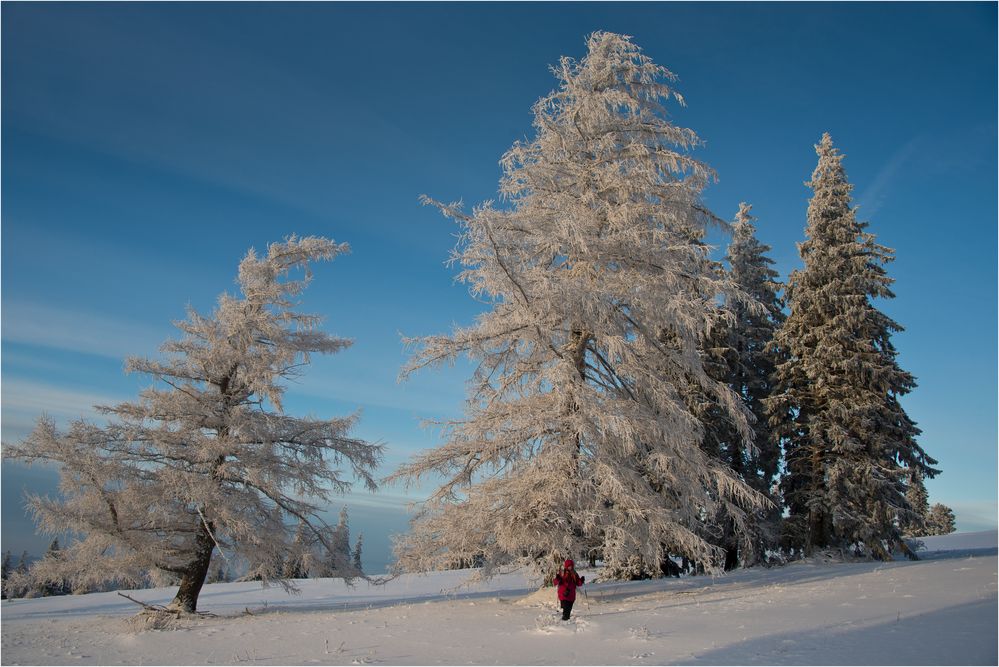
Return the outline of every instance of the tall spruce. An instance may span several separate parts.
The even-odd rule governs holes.
[[[731,525],[726,525],[720,541],[726,550],[726,568],[731,569],[740,561],[745,565],[757,561],[775,541],[780,511],[773,487],[780,460],[780,446],[768,422],[765,401],[773,391],[772,376],[775,370],[778,351],[772,343],[775,332],[785,319],[780,294],[782,286],[767,254],[772,249],[757,239],[751,204],[742,202],[732,227],[733,235],[726,256],[728,271],[741,296],[729,299],[707,342],[705,353],[709,374],[727,384],[743,401],[752,415],[752,444],[746,442],[716,406],[712,406],[712,418],[707,435],[710,441],[705,447],[716,454],[751,486],[775,502],[771,508],[758,514],[753,531],[739,535],[734,534]]]
[[[715,272],[703,242],[706,226],[718,220],[702,205],[701,192],[714,173],[689,153],[700,142],[695,133],[668,122],[663,103],[679,97],[672,88],[674,75],[645,56],[627,37],[598,31],[588,39],[588,54],[580,63],[566,57],[553,69],[561,86],[534,106],[536,137],[513,146],[501,160],[503,209],[486,204],[465,215],[457,205],[437,205],[463,229],[452,259],[463,267],[460,277],[490,307],[473,326],[445,335],[409,341],[418,348],[404,374],[466,355],[478,363],[464,418],[443,424],[446,443],[403,466],[393,478],[441,475],[444,480],[397,549],[403,569],[453,568],[469,562],[492,566],[529,564],[546,571],[562,558],[602,557],[612,571],[625,572],[635,559],[652,568],[663,567],[667,552],[691,557],[713,568],[721,565],[723,552],[701,536],[721,505],[741,528],[747,511],[767,501],[721,463],[700,450],[706,424],[685,403],[680,387],[691,380],[720,405],[744,438],[749,434],[746,410],[731,389],[705,375],[698,348],[714,318],[716,297],[733,289],[726,277]]]
[[[779,467],[780,447],[768,423],[765,401],[773,392],[772,376],[776,368],[777,350],[771,345],[776,331],[785,320],[778,273],[772,267],[774,261],[766,255],[772,248],[758,241],[750,204],[741,203],[733,227],[733,238],[726,257],[732,279],[739,290],[751,299],[732,300],[727,306],[732,314],[731,324],[726,327],[728,352],[727,358],[728,384],[744,401],[754,418],[752,425],[754,446],[751,450],[741,447],[738,439],[731,439],[726,457],[733,469],[742,474],[751,486],[762,493],[770,494]]]
[[[773,423],[785,447],[786,468],[781,487],[789,512],[789,544],[808,553],[826,547],[862,546],[871,555],[887,559],[894,547],[905,548],[898,525],[911,518],[912,510],[904,494],[911,469],[930,477],[940,472],[930,467],[935,463],[915,441],[920,432],[898,401],[915,386],[915,377],[899,368],[891,336],[902,327],[876,308],[872,300],[893,298],[885,265],[893,259],[893,250],[875,242],[851,204],[851,187],[842,164],[843,157],[826,133],[817,147],[818,163],[808,186],[814,191],[808,207],[806,240],[798,246],[805,267],[791,274],[786,290],[790,314],[775,336],[775,345],[788,354],[776,369],[777,394],[767,401]]]

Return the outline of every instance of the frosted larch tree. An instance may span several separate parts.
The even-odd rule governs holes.
[[[172,608],[193,613],[215,549],[230,561],[249,563],[248,577],[281,581],[281,567],[292,542],[291,529],[296,521],[319,540],[329,541],[317,506],[352,485],[341,464],[369,488],[375,489],[372,472],[380,458],[380,447],[348,436],[356,416],[321,420],[288,416],[283,410],[284,381],[298,375],[313,353],[336,353],[351,343],[318,330],[319,316],[296,312],[296,298],[311,280],[310,262],[330,259],[348,249],[325,238],[292,238],[271,245],[263,258],[250,251],[238,266],[239,297],[223,293],[209,317],[189,309],[188,319],[176,323],[183,337],[163,344],[164,359],[128,359],[126,370],[148,374],[157,382],[141,392],[138,400],[98,409],[109,417],[105,427],[79,420],[60,433],[52,419],[43,416],[23,443],[4,446],[4,457],[59,463],[61,499],[32,496],[28,499],[42,530],[57,534],[71,532],[83,536],[64,550],[61,561],[42,560],[37,576],[54,582],[64,577],[77,585],[115,580],[136,585],[148,574],[180,581]]]
[[[874,235],[866,231],[867,223],[858,222],[841,156],[827,133],[815,148],[820,159],[808,185],[814,193],[809,202],[805,242],[798,244],[804,268],[791,274],[786,291],[790,313],[775,337],[775,344],[787,354],[776,371],[777,392],[767,403],[785,449],[786,471],[781,484],[789,510],[790,541],[807,552],[820,548],[859,545],[876,557],[889,558],[893,547],[905,548],[897,526],[908,519],[912,511],[905,497],[906,482],[912,468],[929,477],[939,472],[931,467],[935,463],[915,441],[920,432],[898,401],[916,385],[913,376],[899,367],[891,336],[902,327],[876,308],[872,300],[894,297],[884,265],[893,259],[893,250],[875,242]]]
[[[678,386],[693,379],[720,404],[745,437],[750,437],[746,413],[735,393],[705,375],[697,345],[713,319],[717,295],[732,291],[732,284],[712,269],[703,240],[707,224],[723,223],[705,209],[699,196],[714,173],[689,153],[700,142],[695,134],[668,121],[663,103],[681,97],[671,88],[675,76],[643,55],[628,37],[599,31],[588,38],[588,53],[581,63],[565,57],[553,70],[561,86],[534,105],[536,138],[515,144],[502,158],[501,209],[487,202],[466,215],[458,204],[433,203],[461,226],[461,236],[452,257],[472,294],[490,306],[472,326],[444,335],[408,340],[417,350],[402,375],[466,355],[477,364],[463,418],[442,424],[445,443],[402,466],[390,479],[441,475],[443,480],[396,549],[401,568],[421,570],[481,563],[488,574],[496,566],[530,565],[547,572],[560,558],[599,555],[613,568],[637,559],[653,566],[662,565],[666,553],[683,554],[712,566],[721,562],[721,551],[700,537],[702,523],[723,503],[738,521],[765,500],[721,463],[700,451],[704,425],[687,407]]]

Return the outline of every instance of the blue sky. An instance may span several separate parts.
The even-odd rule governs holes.
[[[5,443],[22,438],[42,409],[61,420],[93,414],[90,405],[132,398],[147,379],[122,374],[124,356],[154,354],[188,304],[205,311],[232,283],[241,255],[292,233],[325,235],[351,244],[353,253],[318,268],[303,307],[327,315],[327,330],[357,340],[350,350],[318,361],[288,395],[292,413],[327,417],[363,410],[357,435],[387,444],[385,473],[438,438],[419,421],[460,415],[467,364],[395,381],[406,356],[399,335],[430,335],[470,321],[481,308],[444,264],[454,243],[454,226],[417,202],[419,194],[474,204],[496,196],[500,157],[514,141],[531,135],[531,105],[557,85],[547,68],[562,55],[583,57],[586,35],[597,29],[629,34],[657,62],[675,71],[688,106],[670,109],[675,123],[694,129],[707,143],[696,154],[719,172],[705,199],[716,214],[731,218],[743,200],[753,203],[759,233],[783,277],[800,265],[795,244],[802,240],[815,144],[826,130],[843,153],[860,212],[881,243],[897,249],[895,299],[880,306],[907,329],[895,337],[901,364],[920,384],[902,403],[924,432],[920,442],[944,470],[928,483],[931,499],[954,507],[961,530],[996,526],[997,364],[997,126],[995,3],[405,3],[140,3],[4,3],[2,16],[2,436]],[[403,488],[346,498],[371,561],[387,561],[386,533],[405,529]],[[3,463],[3,550],[39,549],[18,500],[24,488],[51,488],[53,473]]]

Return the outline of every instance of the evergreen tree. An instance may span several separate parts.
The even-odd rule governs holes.
[[[790,314],[775,336],[775,346],[788,354],[776,370],[777,394],[767,402],[773,421],[785,448],[786,470],[781,487],[790,512],[791,543],[806,551],[861,543],[870,554],[887,559],[895,545],[903,549],[897,524],[909,519],[913,513],[905,497],[905,481],[913,468],[930,477],[939,472],[931,467],[935,463],[915,441],[920,432],[898,401],[916,385],[914,377],[899,367],[890,335],[902,328],[874,306],[872,299],[893,297],[884,265],[893,259],[893,250],[876,243],[851,206],[851,192],[840,154],[827,133],[816,148],[819,160],[809,185],[814,192],[808,207],[807,239],[798,246],[805,268],[791,273],[786,291]]]
[[[341,577],[358,576],[362,574],[360,569],[354,567],[350,541],[349,518],[347,506],[343,506],[340,512],[337,525],[330,530],[328,545],[323,550],[320,569],[320,577]]]
[[[773,507],[758,514],[754,530],[737,536],[730,522],[719,519],[724,529],[717,542],[726,549],[726,569],[734,568],[741,558],[744,565],[757,561],[774,540],[781,511],[772,491],[780,459],[780,446],[768,423],[765,405],[773,390],[771,379],[776,365],[776,349],[771,345],[775,331],[784,320],[777,272],[772,267],[774,261],[767,256],[770,247],[758,241],[750,204],[741,203],[732,227],[733,235],[726,257],[731,277],[742,297],[729,299],[705,343],[705,367],[711,377],[724,382],[742,399],[752,415],[753,444],[746,443],[716,404],[710,402],[705,419],[708,424],[705,449],[720,459],[757,491],[771,497]]]
[[[932,506],[927,514],[926,525],[926,535],[945,535],[955,531],[955,517],[953,511],[948,507],[942,504],[937,503]]]
[[[742,203],[733,226],[733,238],[726,257],[735,285],[752,300],[733,300],[728,306],[733,315],[733,323],[726,328],[728,347],[734,354],[728,358],[728,383],[745,402],[753,416],[753,451],[740,448],[740,440],[731,438],[726,458],[735,471],[741,474],[752,487],[764,494],[770,494],[778,469],[781,449],[768,423],[765,401],[773,393],[772,377],[776,367],[776,354],[771,345],[775,333],[784,321],[783,304],[779,294],[782,286],[767,254],[772,248],[758,241],[750,204]]]
[[[354,569],[358,572],[363,572],[362,561],[362,554],[363,534],[359,533],[352,553],[352,564]]]
[[[341,561],[349,560],[350,556],[350,544],[349,521],[348,510],[345,505],[340,512],[337,525],[335,529],[332,546],[337,558]]]
[[[71,587],[67,581],[63,580],[56,581],[50,580],[36,584],[36,592],[43,596],[66,595],[71,593]],[[59,543],[58,538],[54,538],[50,544],[44,558],[56,561],[61,561],[63,557]]]
[[[529,564],[546,573],[567,555],[581,560],[598,551],[611,572],[636,558],[657,570],[669,553],[687,555],[714,568],[721,564],[722,551],[701,536],[722,503],[740,530],[747,512],[767,501],[700,448],[706,424],[688,408],[680,388],[691,381],[720,405],[743,437],[749,437],[746,411],[732,390],[707,376],[697,350],[715,316],[715,298],[734,289],[728,279],[714,271],[703,239],[707,225],[718,221],[703,205],[700,194],[714,173],[689,153],[700,142],[694,132],[669,123],[663,103],[678,96],[672,88],[674,75],[645,56],[627,37],[598,31],[588,39],[588,53],[581,63],[564,57],[555,71],[561,87],[534,105],[536,138],[513,146],[501,160],[503,209],[486,204],[465,215],[457,205],[434,204],[461,224],[462,234],[452,259],[463,267],[460,278],[491,307],[472,327],[441,336],[407,341],[418,349],[403,375],[466,355],[478,362],[464,418],[444,424],[445,444],[400,468],[391,479],[437,474],[445,478],[396,550],[404,570],[443,569],[481,562],[486,568]]]
[[[282,570],[282,576],[288,579],[299,579],[308,577],[306,566],[307,552],[309,551],[310,543],[307,534],[307,530],[304,522],[299,521],[297,528],[288,553],[285,558]]]
[[[327,502],[333,493],[346,491],[350,484],[334,466],[346,461],[354,475],[373,490],[372,472],[380,457],[380,447],[347,436],[356,417],[322,420],[295,418],[283,412],[284,380],[297,376],[312,354],[335,353],[351,343],[318,330],[320,317],[295,311],[296,299],[311,280],[310,262],[329,260],[348,249],[327,239],[290,237],[286,242],[272,244],[263,258],[251,250],[239,265],[238,282],[242,296],[222,295],[210,317],[190,310],[187,320],[177,324],[184,336],[163,346],[166,360],[130,359],[127,368],[150,376],[161,383],[144,390],[137,401],[99,409],[110,418],[107,427],[76,420],[64,434],[45,416],[24,442],[3,447],[3,456],[28,460],[60,463],[62,500],[34,497],[28,499],[44,530],[56,534],[72,532],[86,536],[63,551],[65,559],[41,561],[37,576],[48,581],[70,579],[76,589],[113,579],[138,585],[152,571],[177,576],[180,585],[171,607],[193,613],[216,547],[249,564],[248,576],[281,581],[281,569],[291,536],[286,521],[298,519],[319,539],[326,539],[314,500]]]
[[[906,520],[900,522],[900,527],[906,535],[917,537],[926,535],[926,524],[929,511],[928,495],[923,480],[923,475],[916,469],[911,471],[906,491],[906,499],[912,511],[912,515]]]
[[[13,570],[8,570],[5,588],[6,597],[11,599],[25,597],[32,589],[32,582],[29,575],[31,557],[25,549],[21,555],[17,565]]]
[[[7,599],[7,585],[10,575],[12,572],[12,555],[9,550],[3,553],[2,568],[0,571],[0,595],[3,599]]]

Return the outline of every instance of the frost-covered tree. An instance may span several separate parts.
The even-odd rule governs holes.
[[[358,572],[363,572],[362,559],[363,533],[359,533],[351,556],[352,567]]]
[[[349,559],[350,555],[350,542],[349,521],[348,508],[342,507],[338,518],[338,522],[333,534],[332,547],[339,559]]]
[[[439,474],[443,480],[396,549],[402,569],[443,569],[481,562],[487,573],[495,566],[530,564],[545,572],[566,555],[582,560],[598,552],[613,571],[637,558],[652,567],[661,566],[667,553],[684,554],[711,567],[720,563],[722,551],[701,537],[703,525],[722,505],[740,527],[748,509],[766,501],[700,446],[705,426],[685,402],[681,387],[692,381],[718,404],[744,437],[750,437],[745,410],[732,390],[705,375],[698,344],[714,319],[717,296],[734,291],[729,280],[715,272],[703,239],[707,225],[721,222],[704,208],[700,194],[714,173],[689,153],[700,142],[694,132],[669,123],[663,106],[670,98],[682,101],[672,87],[674,75],[642,54],[628,37],[599,31],[588,38],[588,55],[580,63],[565,57],[554,70],[561,86],[534,105],[536,138],[515,144],[502,158],[501,209],[487,203],[465,215],[459,205],[434,204],[460,224],[461,236],[451,259],[463,268],[459,278],[490,308],[471,326],[443,335],[407,341],[418,349],[403,375],[466,355],[477,363],[464,418],[442,424],[446,443],[401,467],[391,479]]]
[[[926,535],[926,522],[929,511],[928,494],[923,479],[923,474],[917,469],[910,472],[905,497],[913,514],[908,519],[900,522],[900,527],[904,534],[917,537]]]
[[[0,598],[7,599],[7,583],[13,570],[12,555],[9,550],[3,553],[2,563],[2,567],[0,567]]]
[[[932,506],[926,516],[926,535],[945,535],[955,531],[955,517],[952,509],[942,504],[938,503]]]
[[[317,540],[327,540],[317,507],[352,484],[336,466],[344,463],[368,488],[375,488],[372,472],[380,458],[380,447],[348,436],[356,416],[324,420],[288,416],[283,410],[284,380],[298,376],[313,353],[335,353],[351,343],[318,330],[321,317],[296,312],[296,299],[311,279],[310,262],[331,259],[348,248],[324,238],[293,238],[271,245],[261,258],[252,249],[239,265],[239,295],[223,294],[208,317],[190,309],[186,320],[176,323],[183,336],[162,346],[163,359],[129,359],[127,370],[148,374],[157,382],[141,392],[138,400],[98,409],[109,417],[105,427],[79,420],[60,433],[52,419],[43,416],[34,431],[20,444],[4,446],[3,455],[29,461],[53,461],[61,466],[61,499],[33,496],[28,499],[42,530],[57,534],[71,532],[84,537],[64,549],[61,562],[41,561],[36,576],[50,581],[65,578],[80,586],[110,579],[139,585],[148,573],[180,579],[172,607],[193,613],[215,549],[228,559],[249,564],[248,577],[281,580],[281,567],[291,539],[290,522],[299,521]]]
[[[791,274],[786,291],[790,314],[775,336],[775,345],[787,354],[776,370],[777,393],[769,402],[773,423],[785,448],[786,470],[781,487],[790,512],[791,543],[808,551],[861,543],[870,554],[887,559],[895,546],[905,549],[898,528],[913,512],[905,498],[906,481],[914,468],[929,477],[939,472],[931,467],[935,463],[915,441],[920,432],[898,401],[916,385],[914,377],[900,368],[890,336],[902,327],[876,308],[872,300],[894,297],[884,265],[893,259],[893,250],[877,243],[864,222],[858,222],[841,156],[827,133],[815,148],[820,159],[808,185],[814,191],[808,207],[807,239],[798,246],[805,267]]]
[[[307,563],[308,557],[313,542],[306,527],[304,522],[300,520],[297,527],[290,547],[285,557],[282,569],[282,576],[287,579],[299,579],[308,577]]]
[[[37,584],[35,589],[37,594],[44,596],[66,595],[72,592],[72,588],[65,580],[55,581],[50,580]],[[61,561],[63,557],[62,551],[57,537],[50,544],[43,559],[51,559],[57,561]]]
[[[19,598],[25,596],[33,587],[33,583],[29,575],[30,564],[29,566],[30,556],[26,550],[22,552],[16,567],[11,568],[8,557],[4,585],[4,591],[6,598]]]
[[[777,473],[780,459],[780,447],[769,426],[764,402],[773,391],[772,377],[776,364],[776,351],[769,348],[775,332],[785,320],[780,292],[782,286],[767,254],[772,248],[758,241],[750,204],[741,203],[733,227],[733,238],[728,250],[727,258],[732,278],[739,290],[750,297],[752,301],[732,300],[727,306],[733,313],[732,323],[725,327],[728,348],[732,354],[727,357],[728,383],[746,404],[754,418],[752,423],[754,449],[746,449],[737,438],[731,438],[726,458],[734,470],[742,475],[751,486],[762,493],[769,494]]]
[[[706,368],[710,376],[727,384],[743,401],[752,415],[753,445],[749,446],[721,409],[710,402],[702,409],[707,413],[706,450],[719,458],[756,490],[771,497],[774,504],[770,509],[757,515],[755,530],[743,535],[735,535],[728,521],[721,519],[725,531],[716,539],[726,550],[726,569],[733,568],[741,559],[744,564],[757,560],[774,540],[780,510],[772,493],[780,458],[780,446],[769,425],[764,402],[773,391],[772,377],[778,352],[771,344],[776,330],[784,319],[779,293],[782,286],[767,254],[771,247],[758,241],[750,204],[742,202],[731,229],[733,234],[726,257],[730,276],[740,293],[750,298],[731,298],[722,306],[729,317],[720,317],[706,339],[704,354]]]

